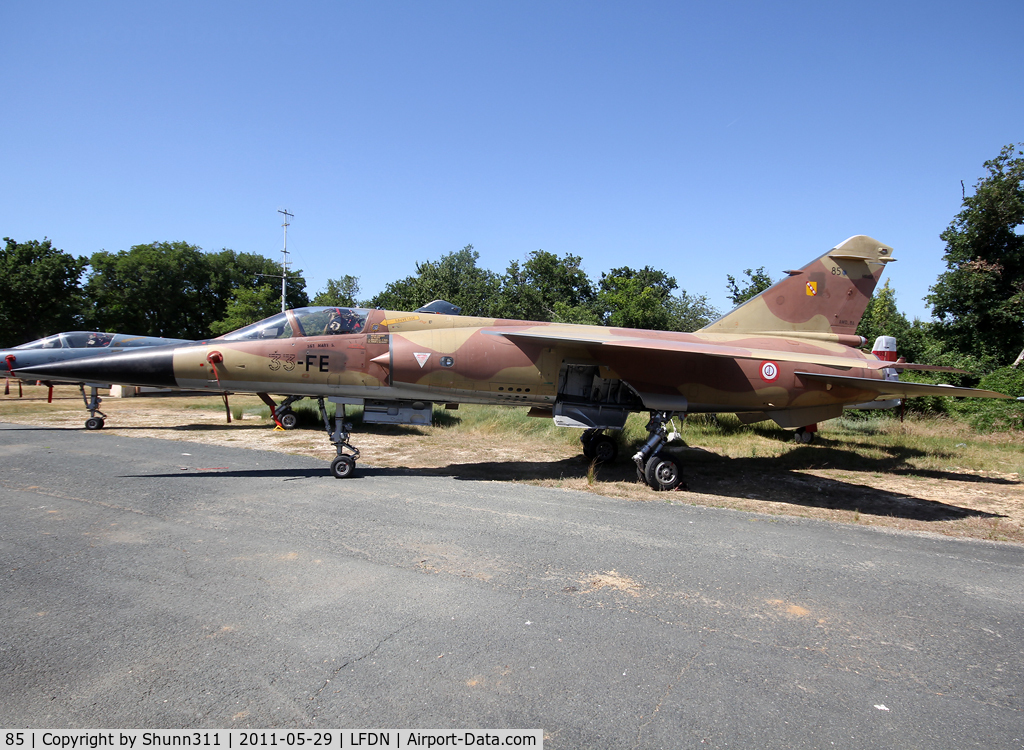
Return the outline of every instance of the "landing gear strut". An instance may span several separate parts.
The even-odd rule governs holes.
[[[98,408],[102,400],[98,394],[98,388],[95,386],[90,386],[90,395],[86,396],[84,384],[80,384],[80,390],[86,410],[90,412],[90,418],[85,421],[85,428],[88,430],[98,430],[104,428],[106,415]]]
[[[618,445],[613,437],[603,433],[602,429],[587,429],[581,437],[584,456],[589,459],[601,463],[613,463],[618,456]]]
[[[318,397],[318,403],[320,414],[324,424],[325,431],[329,434],[331,442],[336,447],[337,455],[331,465],[331,474],[336,478],[340,479],[349,477],[354,473],[356,461],[360,455],[360,451],[348,442],[352,424],[345,421],[345,404],[336,404],[336,411],[334,421],[335,426],[332,431],[323,397]],[[351,455],[343,452],[346,448],[351,451]]]
[[[660,451],[668,440],[666,425],[673,417],[673,412],[652,412],[647,428],[650,438],[632,458],[637,466],[638,480],[644,482],[657,491],[669,491],[679,487],[686,488],[678,459]]]

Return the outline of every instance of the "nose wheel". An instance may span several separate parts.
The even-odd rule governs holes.
[[[336,478],[341,479],[349,477],[355,471],[355,462],[354,458],[348,455],[339,455],[332,461],[330,469],[332,475]]]
[[[335,478],[342,479],[352,476],[355,470],[356,462],[360,454],[359,450],[348,442],[352,424],[345,421],[345,404],[337,404],[334,420],[334,429],[331,428],[330,423],[323,397],[318,397],[318,405],[324,427],[337,451],[337,455],[331,464],[330,471]],[[345,454],[346,449],[351,452]]]
[[[94,386],[90,386],[90,395],[86,395],[84,384],[80,384],[80,390],[86,410],[90,412],[90,417],[86,420],[85,425],[86,430],[99,430],[104,427],[106,415],[98,408],[102,400],[98,394],[98,388]]]

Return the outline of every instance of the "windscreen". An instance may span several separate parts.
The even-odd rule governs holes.
[[[74,332],[68,332],[61,334],[66,348],[100,348],[109,346],[113,338],[113,334],[100,332],[85,332],[78,331]]]
[[[337,307],[307,307],[284,312],[220,337],[225,340],[251,340],[282,339],[294,336],[318,336],[362,333],[368,313],[365,309]]]
[[[14,348],[21,349],[99,348],[109,346],[115,334],[100,332],[78,331],[70,331],[57,334],[20,345]]]
[[[359,309],[336,307],[326,308],[302,308],[294,311],[295,316],[306,336],[318,336],[354,333],[362,333],[368,312]]]
[[[60,334],[56,334],[51,336],[36,340],[14,347],[16,349],[57,349],[62,348],[62,343]]]

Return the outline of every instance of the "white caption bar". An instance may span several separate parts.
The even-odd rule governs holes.
[[[463,748],[496,747],[543,748],[543,729],[331,729],[309,730],[265,729],[241,730],[108,729],[82,730],[42,729],[0,729],[0,748],[18,750],[96,750],[100,748],[117,748],[121,750],[138,750],[142,748],[215,748],[219,750],[243,750],[247,748],[303,748],[309,750],[344,748]]]

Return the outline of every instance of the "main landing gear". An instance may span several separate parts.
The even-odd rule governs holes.
[[[613,437],[603,433],[602,429],[589,429],[584,431],[581,440],[584,456],[589,459],[601,463],[613,463],[618,455],[618,445]]]
[[[817,429],[817,424],[813,424],[808,426],[798,428],[794,433],[793,438],[795,442],[807,444],[814,442],[816,437]]]
[[[286,430],[293,430],[297,425],[298,421],[298,417],[291,409],[291,404],[305,397],[302,396],[289,396],[277,407],[275,408],[274,412],[281,427]]]
[[[638,479],[657,491],[667,491],[686,487],[682,474],[682,469],[678,459],[666,453],[661,452],[662,447],[668,442],[669,436],[665,426],[673,419],[674,413],[664,412],[651,412],[651,417],[647,425],[647,430],[650,435],[649,439],[633,457],[637,467]]]
[[[98,388],[94,386],[90,386],[90,396],[85,395],[85,384],[80,384],[80,390],[86,410],[90,412],[90,418],[85,421],[85,428],[88,430],[98,430],[104,428],[106,415],[98,408],[102,400],[98,394]]]
[[[354,473],[356,462],[360,455],[360,451],[348,442],[352,424],[345,421],[345,404],[336,404],[336,411],[334,419],[334,429],[332,430],[323,397],[318,397],[319,411],[324,424],[325,431],[329,434],[331,442],[336,447],[337,455],[330,466],[331,474],[336,478],[341,479],[349,477]],[[351,451],[351,455],[343,452],[346,448]]]
[[[291,404],[305,397],[303,396],[287,396],[279,406],[267,393],[257,393],[261,400],[269,406],[271,410],[271,415],[278,427],[285,430],[292,430],[297,426],[298,418],[291,409]]]

